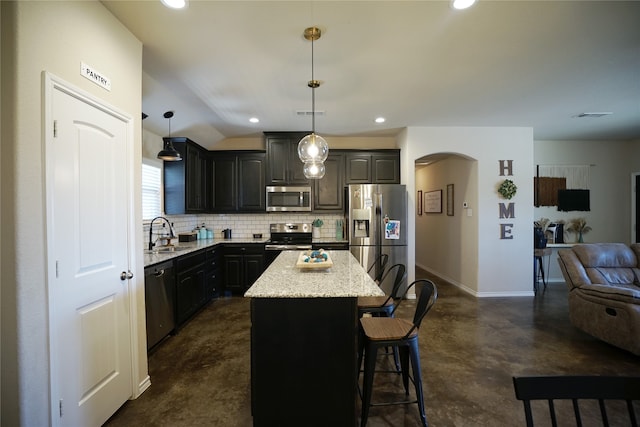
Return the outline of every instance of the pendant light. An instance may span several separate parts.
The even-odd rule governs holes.
[[[169,121],[169,136],[163,138],[164,144],[164,148],[158,153],[157,158],[166,161],[181,161],[182,159],[180,154],[174,147],[172,143],[171,136],[171,130],[170,121],[174,114],[174,111],[166,111],[163,116]]]
[[[311,62],[311,70],[312,72],[311,79],[308,84],[312,91],[312,133],[302,138],[298,145],[298,154],[300,159],[304,164],[304,173],[306,178],[311,179],[318,179],[323,177],[325,173],[324,161],[328,158],[329,147],[325,139],[315,133],[315,89],[320,86],[320,81],[314,79],[314,51],[313,49],[314,41],[321,37],[321,30],[316,27],[310,27],[305,29],[304,34],[305,39],[310,40],[312,49]]]

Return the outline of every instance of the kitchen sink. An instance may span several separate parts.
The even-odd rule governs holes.
[[[184,251],[189,249],[188,247],[168,246],[160,246],[162,247],[158,247],[151,250],[146,249],[144,254],[153,254],[166,253],[179,252]]]

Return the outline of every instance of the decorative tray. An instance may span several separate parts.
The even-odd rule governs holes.
[[[327,257],[321,261],[316,261],[317,258],[311,258],[312,253],[306,252],[301,253],[298,258],[295,267],[301,269],[313,270],[316,269],[324,269],[332,267],[333,263],[328,253],[321,251],[311,251],[314,253],[319,253]]]

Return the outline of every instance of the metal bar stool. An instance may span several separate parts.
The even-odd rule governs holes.
[[[360,319],[361,333],[358,366],[361,366],[364,353],[364,371],[362,405],[361,426],[366,427],[370,406],[400,404],[417,403],[423,427],[428,427],[425,413],[418,342],[418,329],[424,317],[434,304],[437,298],[437,289],[434,283],[429,280],[421,279],[415,281],[407,287],[407,292],[412,286],[423,285],[417,301],[413,322],[404,319],[392,317],[364,317]],[[406,396],[409,396],[409,379],[413,382],[417,400],[406,400],[397,402],[377,403],[371,403],[374,376],[378,347],[397,346],[399,350],[403,383]],[[410,364],[412,369],[412,376],[408,374]]]
[[[395,277],[392,292],[387,296],[358,297],[357,301],[359,318],[363,317],[366,313],[372,316],[392,317],[397,305],[401,303],[400,292],[400,288],[405,277],[406,268],[404,264],[395,264],[387,270],[381,280],[381,284],[388,275],[395,271]],[[394,356],[394,361],[397,373],[401,372],[397,347],[394,346],[392,351],[386,351],[385,354]],[[396,300],[398,301],[396,305]]]

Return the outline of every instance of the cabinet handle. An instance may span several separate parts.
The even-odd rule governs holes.
[[[155,273],[154,274],[155,277],[161,277],[165,274],[165,270],[163,269]]]
[[[130,270],[126,272],[124,271],[121,272],[120,279],[123,281],[128,279],[132,279],[134,276],[133,274]]]

